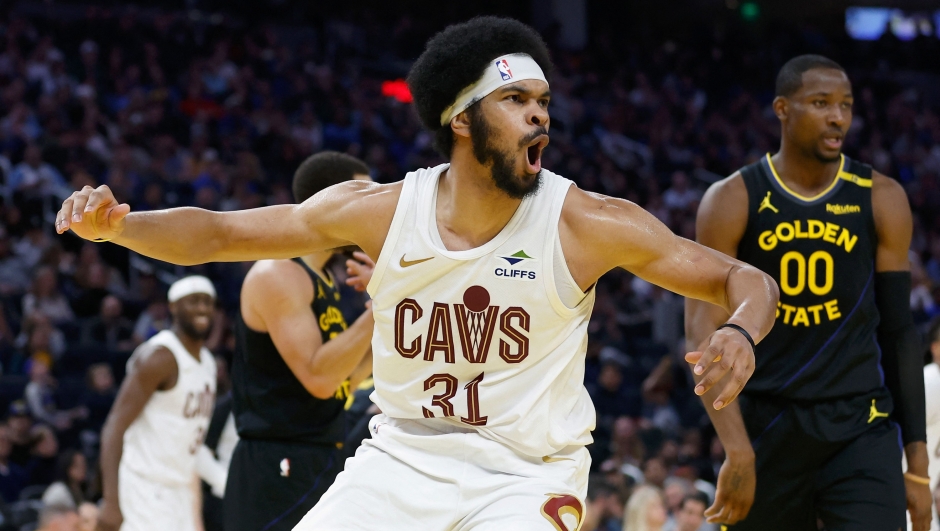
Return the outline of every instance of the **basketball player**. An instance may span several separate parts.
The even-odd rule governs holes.
[[[589,466],[587,449],[596,416],[583,383],[587,331],[597,279],[618,266],[667,289],[721,306],[732,317],[712,335],[704,352],[690,353],[703,391],[730,374],[713,404],[719,408],[733,401],[752,371],[753,342],[760,341],[772,326],[778,294],[771,277],[735,259],[674,235],[653,216],[629,201],[582,192],[569,181],[541,167],[541,154],[548,142],[550,89],[544,72],[552,67],[546,45],[534,30],[512,19],[483,17],[449,27],[432,39],[408,76],[418,114],[450,163],[412,172],[401,182],[385,185],[353,180],[325,189],[302,204],[220,213],[190,208],[129,214],[129,206],[117,202],[108,187],[86,188],[67,199],[58,215],[57,231],[72,230],[85,239],[111,240],[143,254],[176,263],[292,257],[355,244],[377,262],[368,289],[373,299],[374,401],[384,413],[371,419],[371,433],[321,500],[295,529],[366,530],[575,530],[581,519]]]
[[[929,329],[926,342],[932,361],[923,368],[924,377],[926,404],[926,433],[927,449],[935,458],[930,460],[928,469],[929,473],[931,492],[937,492],[940,476],[940,318],[933,321]],[[934,502],[930,531],[940,531],[940,522],[938,522],[936,505]],[[909,520],[907,529],[913,529],[913,523]]]
[[[233,361],[233,410],[240,439],[233,455],[224,499],[225,531],[291,530],[314,505],[342,468],[341,448],[347,431],[344,406],[350,393],[373,370],[369,350],[374,323],[371,310],[364,313],[348,328],[339,307],[340,293],[325,265],[334,255],[330,249],[290,260],[263,260],[255,263],[246,275],[241,294],[241,315],[237,325],[236,354]],[[293,177],[293,194],[298,204],[327,187],[353,179],[369,180],[368,167],[356,158],[336,152],[320,152],[302,163]]]
[[[917,531],[926,531],[930,512],[924,420],[924,387],[919,343],[909,307],[911,281],[908,256],[913,224],[905,192],[897,182],[840,153],[852,120],[852,86],[841,66],[821,56],[807,55],[789,60],[778,73],[773,109],[781,123],[781,149],[712,186],[701,202],[697,225],[697,241],[761,268],[776,279],[782,292],[774,328],[757,350],[757,368],[738,403],[720,411],[708,410],[728,452],[752,456],[738,461],[751,463],[756,450],[756,496],[748,514],[754,483],[754,464],[737,471],[747,497],[729,511],[709,510],[709,520],[734,524],[732,530],[817,530],[817,515],[829,530],[896,531],[904,526],[905,496]],[[693,344],[706,341],[713,326],[727,319],[726,310],[691,300],[687,306],[687,336]],[[899,466],[902,438],[909,465],[905,474]]]
[[[209,333],[216,294],[212,283],[203,276],[190,276],[179,280],[170,287],[168,295],[173,322],[171,329],[160,332],[136,349],[127,363],[127,374],[102,431],[101,464],[103,483],[103,502],[98,522],[98,530],[144,531],[158,529],[189,531],[201,529],[201,501],[197,495],[200,486],[196,474],[196,461],[213,409],[216,385],[216,369],[214,357],[203,345]]]

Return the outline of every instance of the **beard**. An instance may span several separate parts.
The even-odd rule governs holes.
[[[211,330],[211,326],[207,326],[205,330],[200,330],[194,326],[192,322],[181,318],[178,323],[180,328],[180,331],[191,338],[200,341],[205,341],[209,337]]]
[[[833,157],[828,156],[824,154],[818,149],[814,149],[813,154],[817,160],[823,163],[833,163],[841,161],[841,149],[838,154]]]
[[[504,151],[493,145],[490,140],[495,137],[494,129],[486,120],[479,106],[475,104],[471,109],[469,132],[474,156],[480,164],[485,165],[489,164],[493,181],[498,188],[514,199],[523,199],[536,193],[542,184],[541,175],[541,170],[528,182],[514,173],[514,158],[511,152]],[[521,140],[519,146],[524,147],[537,137],[547,133],[544,127],[540,127],[535,131]]]

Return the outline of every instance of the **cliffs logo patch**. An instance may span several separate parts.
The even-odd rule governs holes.
[[[582,503],[579,499],[571,495],[555,494],[545,494],[550,498],[541,506],[541,513],[554,527],[558,531],[577,531],[581,525],[584,512]]]
[[[520,250],[508,256],[498,256],[508,263],[508,267],[497,267],[494,271],[494,275],[501,278],[513,279],[530,281],[536,280],[537,276],[536,271],[524,269],[521,267],[515,267],[528,261],[534,261],[534,258],[526,254],[524,250]]]
[[[506,59],[501,60],[496,62],[496,66],[501,76],[502,80],[507,81],[512,79],[512,74]]]

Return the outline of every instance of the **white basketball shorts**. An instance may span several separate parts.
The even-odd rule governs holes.
[[[122,531],[154,531],[158,530],[195,531],[195,513],[192,487],[188,486],[171,487],[147,479],[123,467],[119,467],[119,503],[123,518]]]
[[[344,470],[314,508],[303,518],[293,531],[577,531],[583,518],[591,456],[583,446],[573,447],[551,456],[533,457],[518,453],[505,445],[482,437],[474,431],[447,424],[438,419],[404,420],[378,415],[370,421],[371,439],[365,440],[354,456],[346,461]]]

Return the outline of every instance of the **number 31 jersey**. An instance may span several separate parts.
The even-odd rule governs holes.
[[[738,258],[757,267],[772,276],[781,287],[776,322],[771,332],[757,347],[755,372],[745,389],[746,393],[771,394],[797,400],[818,401],[866,394],[884,386],[875,334],[879,317],[874,294],[874,263],[876,239],[871,202],[872,168],[843,156],[837,176],[826,190],[814,197],[801,196],[788,188],[779,176],[768,155],[760,161],[740,170],[750,198],[747,228],[738,249]]]
[[[503,230],[483,246],[463,251],[448,251],[441,241],[436,222],[436,199],[440,175],[448,168],[447,164],[407,174],[396,211],[368,290],[372,296],[375,327],[373,342],[375,392],[371,398],[387,416],[408,419],[436,418],[466,428],[532,456],[548,456],[568,446],[590,444],[596,413],[583,383],[588,324],[594,299],[593,289],[574,309],[566,306],[558,295],[554,275],[560,213],[571,182],[543,169],[541,189],[523,200]]]

